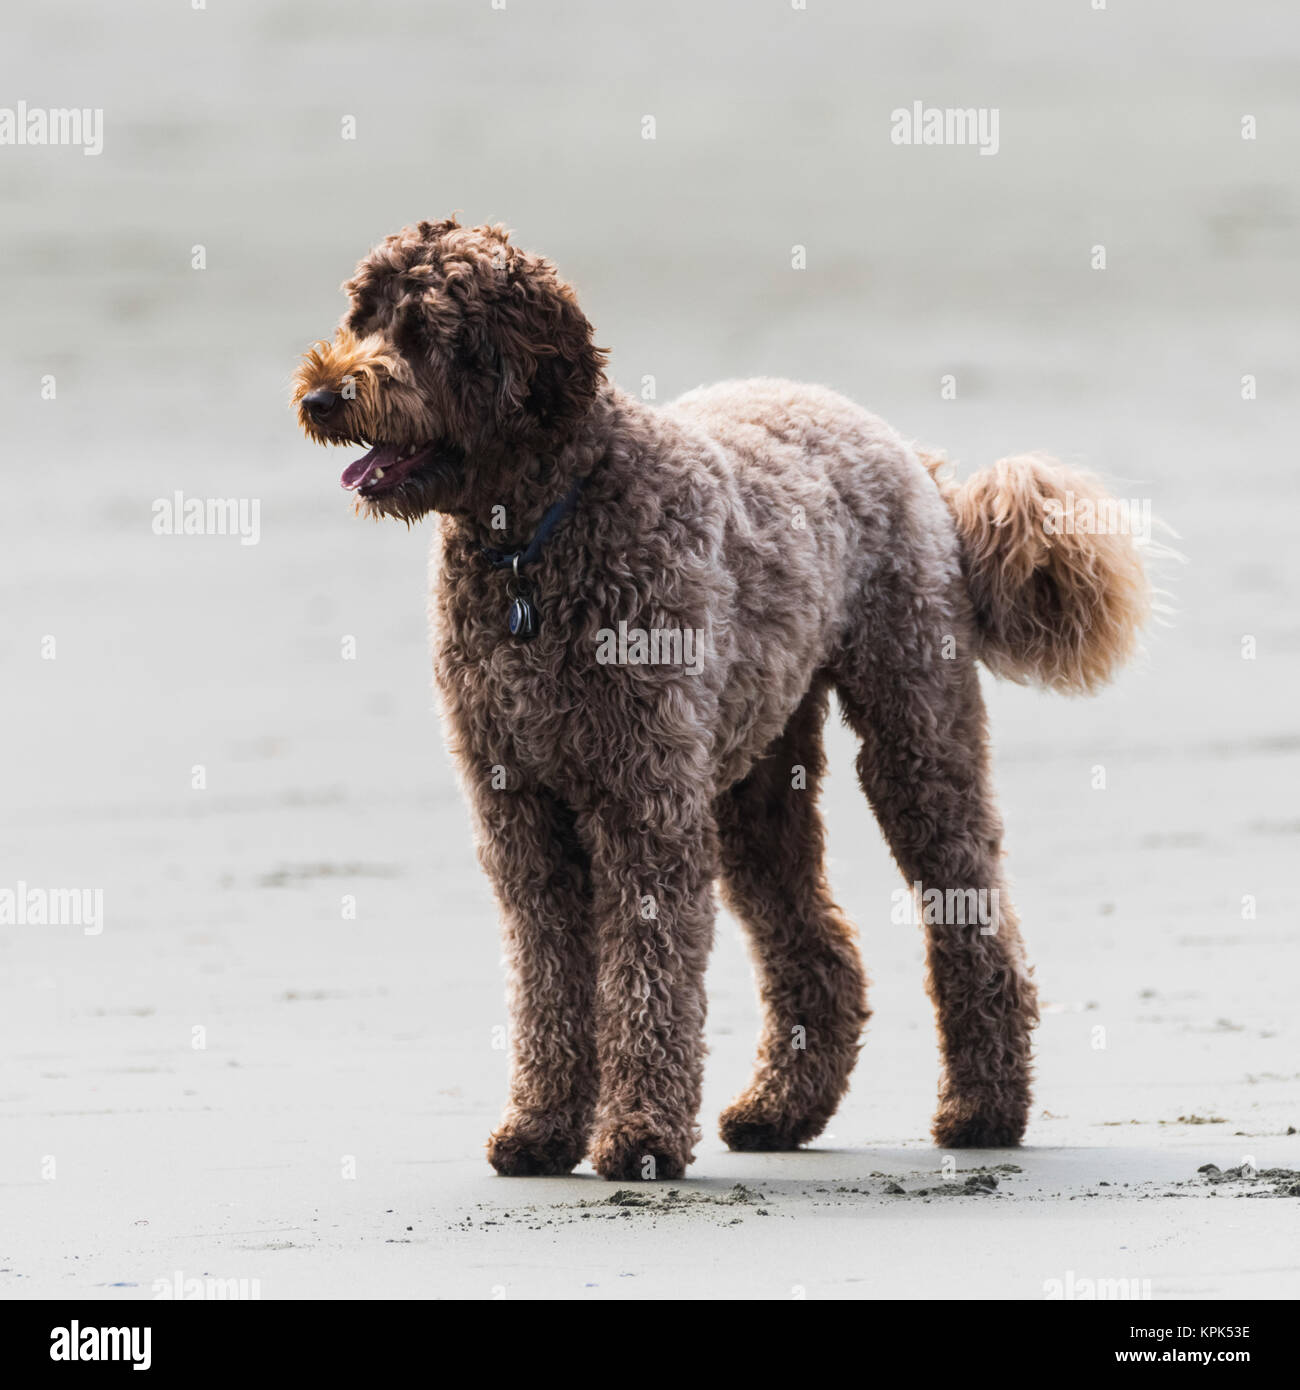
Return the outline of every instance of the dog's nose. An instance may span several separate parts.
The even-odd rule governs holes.
[[[339,398],[338,393],[325,389],[317,389],[305,394],[302,399],[302,404],[314,421],[321,422],[332,412]]]

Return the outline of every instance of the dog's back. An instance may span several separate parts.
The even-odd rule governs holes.
[[[863,624],[892,620],[881,600],[889,594],[908,590],[907,604],[924,595],[949,614],[948,631],[962,627],[964,606],[957,532],[951,515],[920,457],[888,423],[828,388],[760,377],[696,389],[666,407],[665,414],[685,420],[710,441],[712,469],[726,512],[720,559],[735,581],[734,605],[719,658],[731,667],[723,702],[731,705],[719,759],[724,785],[742,774],[798,707],[813,674],[834,664],[845,643],[864,641]]]

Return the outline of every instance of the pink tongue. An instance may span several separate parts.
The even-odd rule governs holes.
[[[348,466],[341,476],[341,483],[345,488],[353,490],[363,485],[371,473],[377,468],[387,468],[396,462],[397,446],[389,444],[382,444],[374,447],[365,455]]]

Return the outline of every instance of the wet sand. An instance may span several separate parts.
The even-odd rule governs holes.
[[[755,15],[737,5],[527,7],[382,7],[359,28],[351,7],[247,4],[113,20],[87,3],[5,46],[5,97],[105,109],[105,151],[0,148],[7,332],[0,345],[8,504],[0,515],[3,884],[102,887],[105,928],[0,927],[1,1292],[9,1296],[145,1297],[172,1275],[258,1280],[261,1297],[1047,1297],[1057,1280],[1133,1280],[1154,1298],[1298,1295],[1295,1199],[1282,1178],[1211,1182],[1201,1167],[1300,1168],[1300,941],[1293,882],[1300,832],[1294,442],[1299,24],[1282,4],[1183,5],[1165,15],[930,4],[868,18],[846,2]],[[344,463],[298,438],[284,403],[295,356],[341,312],[337,286],[369,243],[403,222],[452,210],[508,222],[575,281],[621,385],[667,398],[702,381],[764,372],[829,382],[969,468],[1039,447],[1104,472],[1178,531],[1170,613],[1139,664],[1098,700],[1072,701],[987,682],[1012,881],[1044,1002],[1035,1115],[1024,1150],[943,1156],[926,1141],[938,1066],[917,930],[890,924],[896,877],[852,774],[853,743],[836,727],[826,803],[835,894],[861,931],[875,1011],[849,1099],[815,1148],[796,1155],[729,1155],[715,1136],[716,1115],[747,1078],[758,1021],[740,928],[722,916],[712,968],[703,1145],[679,1198],[624,1202],[585,1168],[569,1180],[498,1180],[481,1152],[506,1090],[496,920],[432,707],[425,629],[427,525],[408,531],[355,521],[336,482]],[[1000,152],[890,145],[890,111],[914,102],[1000,108]],[[152,506],[175,494],[259,500],[260,537],[154,535]]]

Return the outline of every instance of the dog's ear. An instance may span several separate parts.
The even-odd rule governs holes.
[[[550,260],[510,247],[503,229],[493,229],[495,235],[483,246],[472,276],[450,276],[446,286],[462,300],[457,353],[464,371],[475,378],[480,409],[490,416],[497,432],[505,437],[553,446],[563,441],[589,410],[603,378],[606,353],[593,344],[593,331],[571,288],[560,279]]]
[[[590,408],[602,380],[606,354],[593,344],[593,328],[578,304],[572,289],[560,279],[553,265],[543,257],[517,252],[507,260],[505,293],[500,305],[496,337],[501,363],[501,401],[507,409],[521,410],[548,434],[563,433],[585,415]]]

